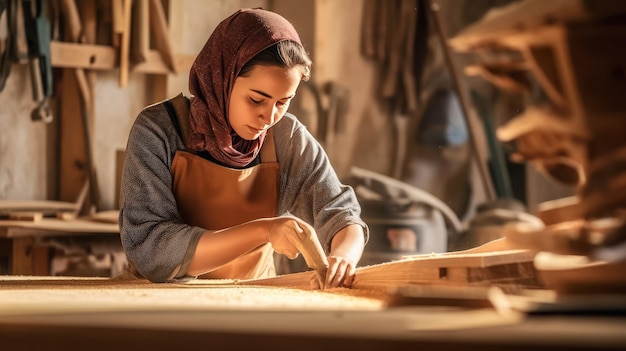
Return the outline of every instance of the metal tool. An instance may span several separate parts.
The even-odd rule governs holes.
[[[53,90],[51,61],[50,54],[50,24],[46,16],[45,0],[23,0],[23,12],[25,29],[28,46],[28,54],[33,98],[38,104],[31,113],[31,119],[34,121],[41,121],[47,123],[51,122],[53,117],[52,111],[48,105],[48,100],[51,95]]]
[[[12,63],[15,61],[14,47],[16,22],[16,5],[15,0],[0,0],[0,19],[6,10],[6,19],[7,27],[6,27],[8,35],[4,43],[5,44],[4,51],[0,55],[0,93],[4,88],[10,72]]]

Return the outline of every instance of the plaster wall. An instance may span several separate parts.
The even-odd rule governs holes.
[[[51,124],[30,121],[30,112],[35,106],[31,95],[30,74],[26,64],[14,64],[5,88],[0,94],[0,199],[57,200],[58,148],[57,143],[59,115]],[[95,108],[93,142],[93,151],[100,195],[99,210],[115,209],[116,151],[125,148],[127,138],[134,119],[143,107],[151,103],[147,85],[151,82],[146,75],[131,73],[126,87],[119,87],[119,72],[115,70],[110,72],[98,71],[95,89]],[[201,49],[211,32],[220,21],[241,7],[267,7],[267,2],[263,0],[178,0],[170,3],[170,34],[174,53],[194,55]],[[187,72],[180,72],[167,78],[167,94],[172,97],[182,91],[188,94],[187,81]],[[7,35],[0,31],[0,37]]]
[[[293,22],[314,62],[312,84],[322,95],[322,105],[326,108],[329,102],[323,88],[327,83],[335,83],[348,90],[347,108],[341,116],[341,125],[332,136],[321,141],[340,177],[347,176],[352,165],[387,175],[392,174],[395,133],[387,111],[376,100],[377,79],[374,64],[360,55],[361,23],[365,0],[302,0],[298,1],[278,0],[170,0],[170,37],[174,52],[179,54],[194,55],[200,50],[217,23],[240,7],[265,7],[282,14]],[[0,199],[56,199],[58,178],[58,123],[59,115],[51,125],[30,121],[30,111],[36,106],[32,100],[28,67],[23,64],[14,64],[5,90],[0,93]],[[100,210],[115,209],[115,178],[116,174],[115,157],[117,150],[124,149],[133,120],[143,107],[154,102],[148,93],[151,78],[131,72],[127,87],[119,88],[117,71],[101,72],[97,75],[93,145],[94,157],[101,195]],[[181,92],[189,95],[187,72],[181,72],[167,77],[167,96],[173,96]],[[450,11],[444,19],[448,33],[453,34],[463,25],[458,23],[461,13]],[[315,112],[307,114],[305,104],[299,116],[315,132]],[[301,89],[296,99],[311,104],[311,96]],[[460,3],[447,0],[442,2],[443,7],[452,8]]]

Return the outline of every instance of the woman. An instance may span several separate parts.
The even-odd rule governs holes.
[[[181,96],[146,108],[138,115],[129,136],[122,180],[120,218],[122,244],[132,267],[142,276],[154,282],[190,276],[224,279],[247,279],[275,276],[273,257],[274,250],[292,259],[299,254],[294,243],[299,232],[315,230],[328,257],[329,265],[325,287],[350,286],[368,236],[368,228],[360,218],[360,207],[351,188],[340,183],[324,151],[306,129],[287,109],[301,81],[308,79],[311,63],[293,26],[280,15],[261,9],[241,9],[219,24],[197,57],[190,71],[190,100]]]

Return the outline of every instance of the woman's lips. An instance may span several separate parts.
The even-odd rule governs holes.
[[[249,126],[247,126],[252,133],[255,134],[261,134],[259,133],[263,132],[264,128],[259,129]]]

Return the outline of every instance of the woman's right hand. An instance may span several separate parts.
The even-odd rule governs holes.
[[[302,242],[310,233],[314,233],[314,229],[307,223],[297,217],[289,216],[268,219],[267,241],[270,242],[275,251],[286,256],[290,259],[296,259],[299,253],[298,243]]]

